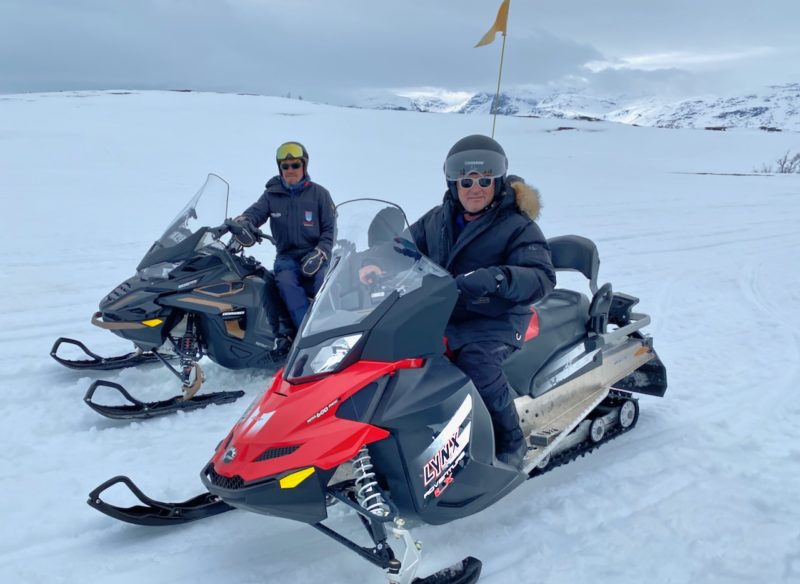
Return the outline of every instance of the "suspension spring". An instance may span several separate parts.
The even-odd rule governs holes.
[[[386,501],[380,488],[378,483],[375,479],[375,474],[372,470],[373,466],[371,462],[371,457],[365,444],[360,450],[356,456],[352,461],[352,466],[355,477],[356,493],[356,499],[363,508],[372,514],[384,517],[390,515],[390,507]]]

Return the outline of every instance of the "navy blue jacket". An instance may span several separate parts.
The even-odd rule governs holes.
[[[464,211],[451,192],[445,194],[443,204],[431,210],[411,226],[411,233],[419,250],[455,276],[481,268],[498,267],[503,271],[508,285],[502,296],[498,293],[485,303],[478,303],[460,296],[446,330],[450,349],[457,350],[467,343],[485,341],[498,341],[520,348],[531,317],[530,305],[552,291],[556,281],[548,244],[537,224],[531,218],[539,215],[539,194],[517,177],[509,176],[506,185],[495,198],[496,204],[477,219],[468,223],[458,236],[455,217]]]
[[[260,227],[269,219],[271,235],[276,239],[277,253],[298,260],[316,247],[322,249],[329,258],[335,234],[335,207],[329,193],[324,187],[305,178],[303,183],[291,193],[283,184],[279,175],[268,180],[264,192],[259,199],[241,214],[247,218],[254,224]]]

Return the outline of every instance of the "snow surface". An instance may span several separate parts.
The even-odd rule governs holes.
[[[491,131],[490,117],[338,108],[279,98],[170,92],[79,92],[0,97],[1,276],[0,373],[4,392],[0,407],[0,582],[50,583],[382,582],[382,572],[304,524],[237,511],[177,528],[147,528],[118,523],[85,504],[89,490],[115,474],[129,474],[151,497],[181,501],[203,490],[197,475],[250,400],[269,380],[260,372],[230,372],[207,362],[207,390],[243,388],[249,394],[237,403],[144,422],[127,423],[99,418],[80,399],[93,378],[117,381],[144,399],[164,399],[178,391],[173,377],[161,367],[89,375],[62,368],[47,355],[55,337],[78,337],[99,353],[127,352],[129,344],[88,322],[100,299],[128,276],[151,243],[213,170],[232,183],[231,214],[238,213],[258,196],[266,179],[274,173],[273,148],[284,139],[301,139],[310,150],[312,177],[330,189],[336,201],[376,195],[399,202],[413,218],[438,202],[444,189],[441,165],[447,149],[462,135]],[[751,175],[752,170],[797,147],[797,134],[739,130],[724,132],[660,129],[546,119],[499,118],[497,134],[509,154],[512,169],[541,190],[545,208],[539,224],[547,236],[575,233],[594,239],[602,255],[601,280],[642,299],[639,308],[653,317],[649,331],[668,370],[669,389],[664,399],[642,396],[638,428],[587,457],[526,483],[490,509],[447,526],[424,526],[412,533],[425,544],[421,576],[473,554],[484,561],[482,583],[800,582],[800,317],[800,175]],[[334,508],[329,524],[366,544],[356,519]],[[124,505],[134,502],[123,492],[111,491],[107,498]]]

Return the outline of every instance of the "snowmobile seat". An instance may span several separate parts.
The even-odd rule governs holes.
[[[557,289],[533,305],[539,319],[539,334],[525,344],[521,350],[512,354],[503,366],[510,385],[520,396],[532,393],[535,374],[555,355],[587,336],[591,325],[592,330],[606,325],[601,313],[609,311],[605,301],[609,296],[611,285],[605,285],[598,291],[597,280],[599,269],[599,254],[594,243],[587,238],[575,235],[568,235],[548,239],[555,271],[571,270],[581,272],[589,281],[589,286],[594,297],[592,302],[582,293],[567,289]]]
[[[539,319],[539,334],[524,344],[522,349],[512,354],[504,363],[503,368],[510,385],[520,395],[529,395],[533,388],[533,380],[535,375],[552,356],[564,349],[573,345],[587,336],[587,322],[589,318],[589,299],[581,293],[565,289],[557,289],[533,305]]]

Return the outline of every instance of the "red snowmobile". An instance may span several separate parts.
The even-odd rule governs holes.
[[[415,578],[422,548],[409,531],[415,523],[444,524],[478,512],[498,501],[527,480],[572,460],[635,427],[640,409],[632,392],[663,397],[666,390],[666,372],[649,339],[640,332],[650,317],[632,311],[637,298],[613,292],[609,283],[597,288],[599,257],[592,241],[572,235],[549,240],[557,270],[575,270],[587,276],[593,298],[561,287],[531,307],[533,315],[524,347],[504,364],[529,448],[520,469],[506,465],[494,458],[493,430],[489,414],[472,382],[448,358],[443,332],[458,295],[452,275],[418,252],[412,242],[401,237],[391,241],[368,241],[365,227],[388,202],[361,199],[338,206],[339,239],[327,278],[302,326],[286,364],[262,396],[258,396],[218,447],[200,477],[209,492],[177,505],[148,499],[127,477],[115,477],[90,493],[89,504],[113,517],[137,524],[160,525],[186,522],[236,508],[305,522],[384,570],[390,583],[469,583],[478,580],[482,563],[471,556],[426,578]],[[347,505],[360,517],[374,545],[362,547],[324,524],[329,504]],[[145,505],[122,509],[99,498],[104,489],[121,482],[127,484]],[[368,261],[393,268],[383,280],[368,286],[358,281],[358,269]]]

